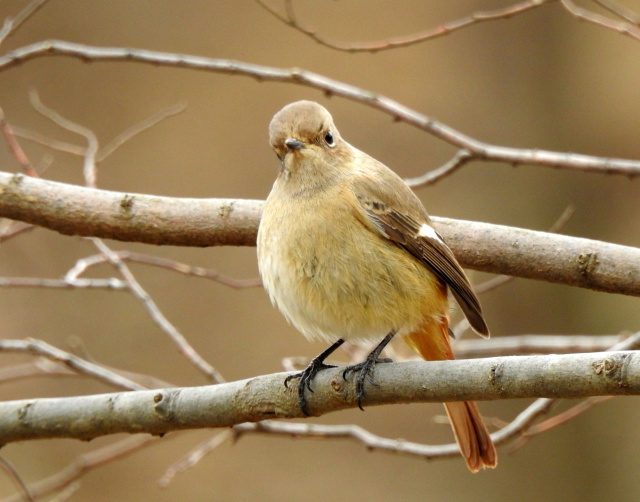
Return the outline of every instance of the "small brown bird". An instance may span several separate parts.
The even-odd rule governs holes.
[[[280,172],[265,205],[257,238],[258,259],[261,276],[272,301],[290,322],[309,339],[320,338],[333,344],[300,373],[289,377],[284,384],[298,378],[298,399],[302,411],[309,416],[305,390],[311,391],[312,380],[320,370],[330,367],[323,361],[345,341],[381,341],[363,363],[349,367],[343,373],[343,378],[354,373],[358,405],[362,408],[366,381],[371,380],[375,364],[389,360],[379,358],[380,353],[395,335],[400,336],[426,360],[449,360],[455,358],[450,344],[449,315],[447,292],[449,288],[475,331],[483,336],[490,336],[480,305],[465,274],[451,251],[434,229],[423,205],[405,182],[387,167],[342,139],[328,111],[316,102],[300,101],[286,106],[274,116],[269,127],[270,143],[281,162]],[[470,470],[496,466],[498,455],[475,402],[447,402],[445,406],[460,450]]]

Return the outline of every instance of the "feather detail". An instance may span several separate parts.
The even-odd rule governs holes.
[[[450,287],[453,295],[459,304],[473,329],[482,336],[489,337],[489,331],[483,316],[481,305],[471,286],[467,277],[450,249],[439,234],[433,228],[426,213],[413,215],[395,208],[379,200],[375,200],[370,194],[366,195],[362,194],[358,199],[366,216],[377,230],[386,238],[392,241],[429,267],[442,281]]]

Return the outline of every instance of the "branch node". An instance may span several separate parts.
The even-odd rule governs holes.
[[[134,196],[127,194],[120,200],[119,206],[122,211],[127,218],[133,217],[132,210],[135,198]]]
[[[489,378],[491,385],[496,391],[498,395],[502,395],[504,390],[500,382],[501,378],[503,374],[503,364],[499,363],[491,366]]]
[[[153,396],[154,410],[161,419],[170,423],[174,423],[174,405],[175,392],[168,390],[164,390],[159,392]]]
[[[340,375],[336,375],[332,379],[330,383],[332,389],[337,393],[339,393],[343,391],[343,386],[341,381],[342,379],[338,376]]]
[[[9,184],[13,187],[19,187],[22,183],[25,177],[23,173],[15,173],[11,178]]]
[[[218,216],[222,219],[227,219],[232,212],[233,210],[233,202],[231,202],[227,203],[221,204],[218,210]]]
[[[592,366],[596,375],[601,375],[605,377],[605,379],[613,381],[618,387],[622,388],[629,387],[629,384],[627,380],[627,369],[629,366],[629,354],[614,354],[609,358],[601,360],[595,361]]]
[[[581,276],[585,278],[589,278],[595,271],[599,264],[598,254],[595,252],[584,252],[578,255],[577,260],[578,269]]]

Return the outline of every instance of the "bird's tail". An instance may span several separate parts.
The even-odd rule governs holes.
[[[494,468],[497,464],[497,454],[492,440],[475,402],[450,402],[444,403],[457,443],[469,469],[474,473],[485,467]],[[449,341],[448,320],[445,316],[438,319],[431,319],[417,330],[407,336],[403,339],[427,361],[454,359],[453,352]]]

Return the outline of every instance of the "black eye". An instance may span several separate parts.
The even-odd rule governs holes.
[[[327,131],[325,134],[324,139],[328,146],[334,146],[334,138],[332,133],[330,132],[332,131]]]

